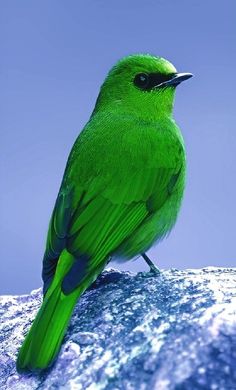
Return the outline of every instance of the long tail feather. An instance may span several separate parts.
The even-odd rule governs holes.
[[[69,295],[65,295],[61,290],[61,281],[73,262],[73,257],[67,254],[59,259],[58,265],[56,274],[50,287],[45,297],[41,307],[19,352],[16,365],[19,372],[31,370],[35,371],[44,369],[50,366],[53,362],[58,353],[65,333],[74,307],[79,297],[95,279],[96,275],[88,275],[82,282],[78,288]]]
[[[25,340],[20,350],[17,361],[17,371],[43,369],[47,367],[52,363],[58,352],[75,304],[76,302],[75,296],[72,294],[64,297],[60,287],[58,285],[48,299],[45,299]]]

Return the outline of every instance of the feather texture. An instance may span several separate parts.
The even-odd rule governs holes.
[[[18,370],[47,368],[53,362],[58,352],[75,303],[80,296],[97,277],[111,257],[122,256],[127,259],[134,257],[148,249],[152,244],[167,235],[175,223],[182,199],[185,179],[185,152],[182,136],[172,117],[174,94],[174,88],[151,89],[147,92],[133,84],[134,77],[141,72],[158,76],[154,79],[166,79],[177,72],[167,60],[150,56],[137,55],[128,57],[121,61],[111,70],[102,87],[93,112],[89,121],[77,139],[71,151],[49,225],[46,247],[43,261],[44,301],[20,351],[17,362]]]

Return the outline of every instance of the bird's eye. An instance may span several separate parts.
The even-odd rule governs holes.
[[[149,75],[145,73],[139,73],[141,74],[137,74],[134,79],[134,85],[138,87],[139,88],[144,90],[148,88],[149,80]]]

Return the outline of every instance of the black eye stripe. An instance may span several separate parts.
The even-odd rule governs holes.
[[[153,88],[162,83],[171,79],[175,76],[175,73],[170,74],[166,75],[159,73],[150,73],[146,74],[144,73],[140,73],[136,75],[133,81],[135,86],[142,90],[150,91]]]

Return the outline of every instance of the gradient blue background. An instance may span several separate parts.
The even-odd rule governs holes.
[[[175,117],[182,130],[186,143],[188,162],[187,186],[182,209],[175,228],[167,240],[148,252],[161,268],[186,268],[210,266],[235,266],[236,138],[235,119],[235,71],[236,63],[235,26],[236,0],[215,1],[183,0],[140,1],[136,0],[108,1],[103,0],[65,1],[55,0],[45,1],[16,1],[8,0],[0,4],[0,42],[1,84],[0,90],[1,166],[1,197],[0,294],[26,293],[41,285],[41,264],[48,223],[71,146],[89,117],[101,84],[109,68],[122,56],[138,52],[147,52],[165,57],[174,63],[178,70],[194,73],[196,77],[178,87],[175,108]],[[126,263],[123,269],[142,270],[148,269],[141,258],[135,262]]]

